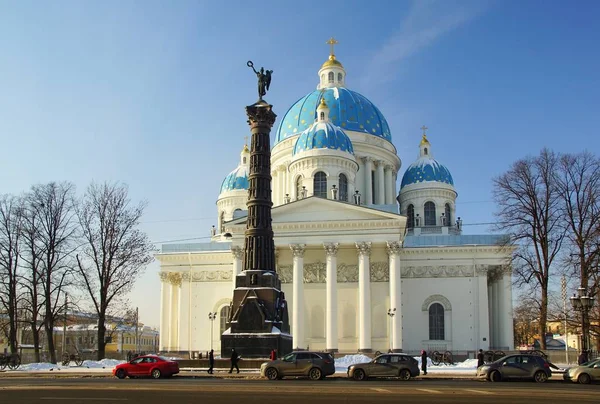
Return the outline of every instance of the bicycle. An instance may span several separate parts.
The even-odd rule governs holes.
[[[452,365],[454,363],[452,354],[450,351],[446,351],[442,353],[438,351],[434,351],[431,355],[431,360],[433,365],[437,366],[443,363],[448,365]]]
[[[9,355],[1,354],[0,355],[0,370],[4,370],[7,366],[10,370],[14,370],[18,369],[21,363],[21,359],[19,354],[15,353],[11,354],[7,354]]]
[[[495,361],[507,355],[503,351],[497,350],[499,351],[493,351],[489,350],[491,351],[486,351],[484,354],[484,363],[490,363]]]
[[[80,357],[79,352],[72,354],[65,352],[63,355],[62,361],[62,365],[65,366],[69,366],[72,360],[73,361],[75,362],[76,366],[82,366],[83,362],[84,362],[83,358]]]

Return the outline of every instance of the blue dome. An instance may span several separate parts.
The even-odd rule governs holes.
[[[439,182],[448,184],[454,186],[453,179],[449,170],[443,165],[437,162],[435,159],[427,157],[422,157],[408,167],[407,171],[404,173],[401,184],[401,188],[411,184],[426,182]]]
[[[221,187],[220,193],[233,190],[246,190],[249,188],[248,175],[248,171],[246,166],[240,166],[227,175],[227,176],[224,180]]]
[[[391,133],[387,122],[379,109],[366,98],[360,94],[342,87],[335,87],[319,90],[315,90],[299,100],[287,111],[280,124],[275,139],[274,145],[287,138],[301,133],[312,125],[316,117],[316,110],[319,105],[322,95],[330,109],[329,118],[334,125],[346,130],[368,133],[374,136],[380,137],[391,142]]]
[[[345,151],[353,155],[354,153],[352,142],[342,129],[329,122],[319,122],[314,124],[308,129],[302,132],[295,144],[292,155],[295,155],[301,152],[314,149],[327,149]]]

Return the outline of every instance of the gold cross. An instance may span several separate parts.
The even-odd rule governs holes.
[[[328,44],[331,46],[330,56],[334,56],[334,45],[338,44],[339,42],[332,37],[325,43]]]
[[[426,130],[429,128],[424,125],[419,129],[423,130],[423,135],[426,135]]]

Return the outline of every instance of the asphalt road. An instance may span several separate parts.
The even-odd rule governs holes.
[[[257,404],[280,403],[286,404],[347,403],[478,403],[508,403],[513,404],[542,402],[549,403],[600,403],[600,385],[581,385],[558,382],[539,384],[531,382],[507,382],[495,384],[487,382],[467,380],[413,380],[406,382],[391,380],[358,382],[342,379],[328,379],[317,382],[306,380],[283,380],[279,381],[226,379],[181,379],[175,378],[164,380],[136,379],[119,380],[107,378],[72,378],[50,379],[28,378],[0,379],[0,403],[50,403],[54,402],[83,403],[180,403]]]

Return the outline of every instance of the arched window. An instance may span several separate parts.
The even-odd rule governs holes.
[[[425,221],[424,225],[427,226],[435,226],[436,224],[436,211],[435,204],[430,201],[425,203],[424,210]]]
[[[324,112],[321,112],[320,115],[320,119],[322,122],[325,118],[325,116]]]
[[[327,198],[327,178],[325,173],[323,172],[317,172],[314,177],[313,190],[314,188],[313,195],[315,196],[323,198]]]
[[[451,222],[452,224],[451,217],[451,208],[449,204],[445,204],[445,210],[446,226],[450,226]]]
[[[429,308],[429,340],[445,340],[444,319],[444,310],[443,306],[439,303],[433,303]]]
[[[339,177],[339,200],[342,201],[348,201],[348,182],[347,178],[345,174],[340,174]]]
[[[334,77],[335,77],[333,72],[329,72],[328,75],[328,79],[329,83],[334,83]]]
[[[342,81],[343,76],[342,73],[338,73],[338,83],[341,83]]]
[[[415,227],[414,205],[410,204],[407,209],[407,226],[409,229]]]
[[[296,181],[296,198],[297,200],[301,199],[302,195],[302,177],[298,177]]]
[[[243,158],[243,164],[246,164],[246,159],[248,158],[244,157]]]
[[[427,155],[428,153],[428,149],[426,148],[424,148],[424,154]]]
[[[221,212],[220,221],[220,233],[224,233],[225,227],[224,228],[225,218],[224,220],[225,215],[224,212]]]
[[[220,334],[222,334],[226,331],[227,327],[227,322],[230,312],[230,306],[224,306],[220,311]]]

